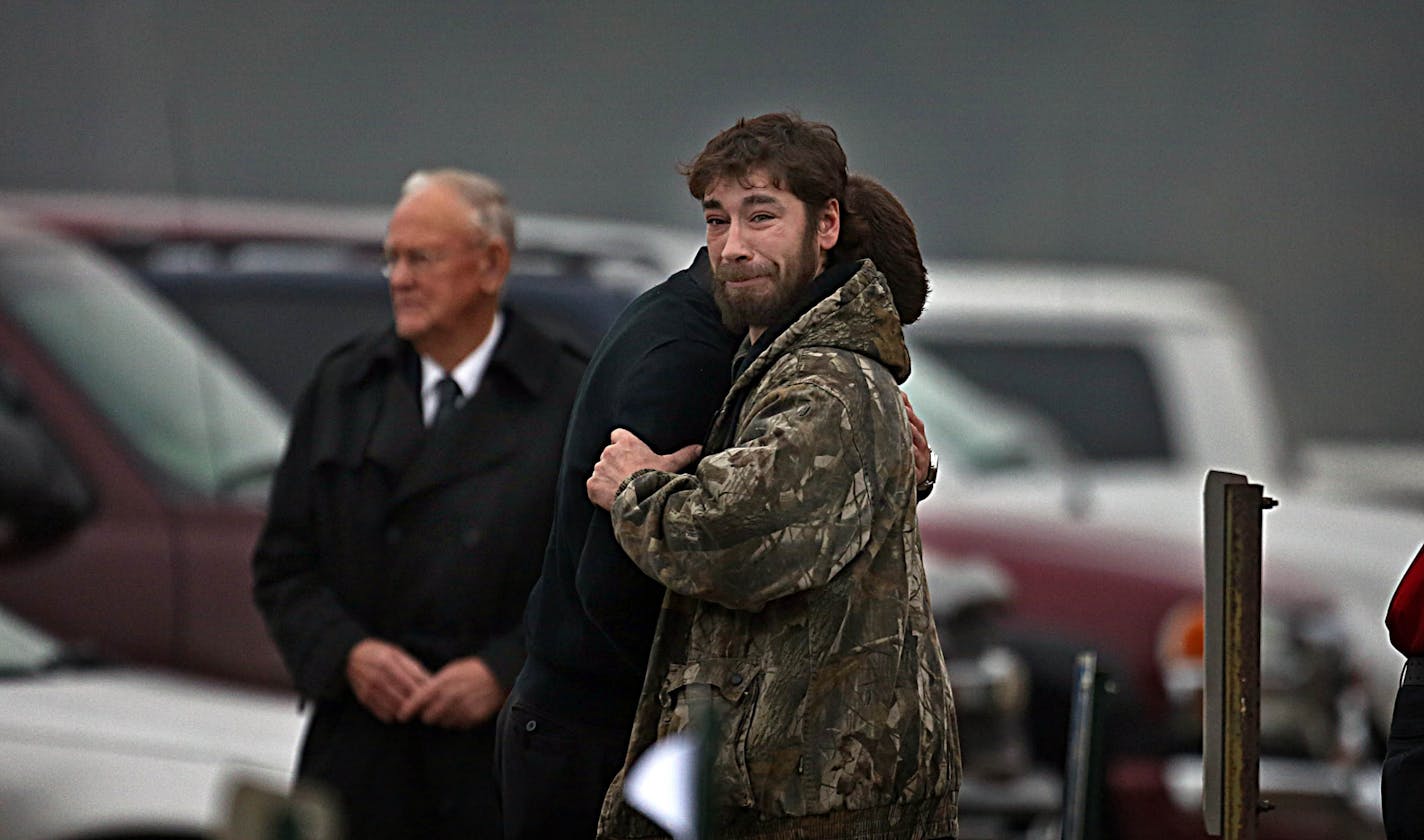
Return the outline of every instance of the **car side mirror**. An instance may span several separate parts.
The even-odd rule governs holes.
[[[70,533],[94,507],[92,494],[79,472],[51,437],[31,409],[22,385],[10,371],[0,369],[0,560],[12,559],[33,548],[52,543]]]

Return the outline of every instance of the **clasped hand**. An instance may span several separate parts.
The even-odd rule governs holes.
[[[618,428],[610,434],[610,443],[603,451],[586,485],[588,496],[593,503],[606,510],[610,510],[619,487],[627,477],[642,469],[653,469],[669,472],[678,472],[694,461],[701,452],[701,446],[696,444],[686,446],[667,455],[657,455],[638,437],[626,429]]]
[[[360,702],[384,723],[419,721],[429,725],[459,729],[472,727],[491,719],[503,703],[506,693],[484,661],[477,657],[456,658],[433,675],[417,660],[399,647],[381,640],[369,638],[357,644],[348,656],[346,671],[349,683]]]

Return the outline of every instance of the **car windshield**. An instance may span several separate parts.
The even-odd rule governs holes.
[[[44,670],[63,658],[64,650],[59,642],[0,608],[0,677],[31,674]]]
[[[950,458],[958,471],[969,474],[984,474],[1010,470],[1060,468],[1066,459],[1057,430],[1048,420],[993,396],[941,361],[912,336],[906,336],[912,352],[912,373],[903,387],[916,413],[925,424],[927,437],[942,458]]]
[[[0,306],[23,326],[147,462],[186,489],[217,496],[238,493],[258,499],[265,495],[264,481],[279,460],[285,437],[286,417],[272,401],[200,334],[152,293],[114,267],[70,246],[41,239],[6,240],[0,248]]]
[[[1087,460],[1101,463],[1169,461],[1173,454],[1151,365],[1138,349],[1128,343],[975,339],[937,335],[921,342],[928,352],[916,357],[917,366],[926,355],[952,367],[979,388],[1050,418]]]

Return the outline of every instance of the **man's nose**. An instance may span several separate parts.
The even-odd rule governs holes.
[[[403,256],[390,259],[386,264],[384,272],[391,288],[410,287],[415,274],[410,261]]]
[[[751,259],[752,255],[744,228],[736,219],[729,221],[727,233],[724,240],[721,256],[723,260],[732,260],[741,261]]]

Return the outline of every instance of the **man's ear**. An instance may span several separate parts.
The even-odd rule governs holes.
[[[485,251],[481,270],[482,286],[487,294],[495,294],[499,292],[510,269],[512,255],[508,245],[502,238],[492,238],[484,247]]]
[[[818,246],[822,252],[828,251],[836,245],[839,239],[840,227],[840,207],[837,199],[831,197],[817,215],[816,221],[817,229],[816,237]]]

